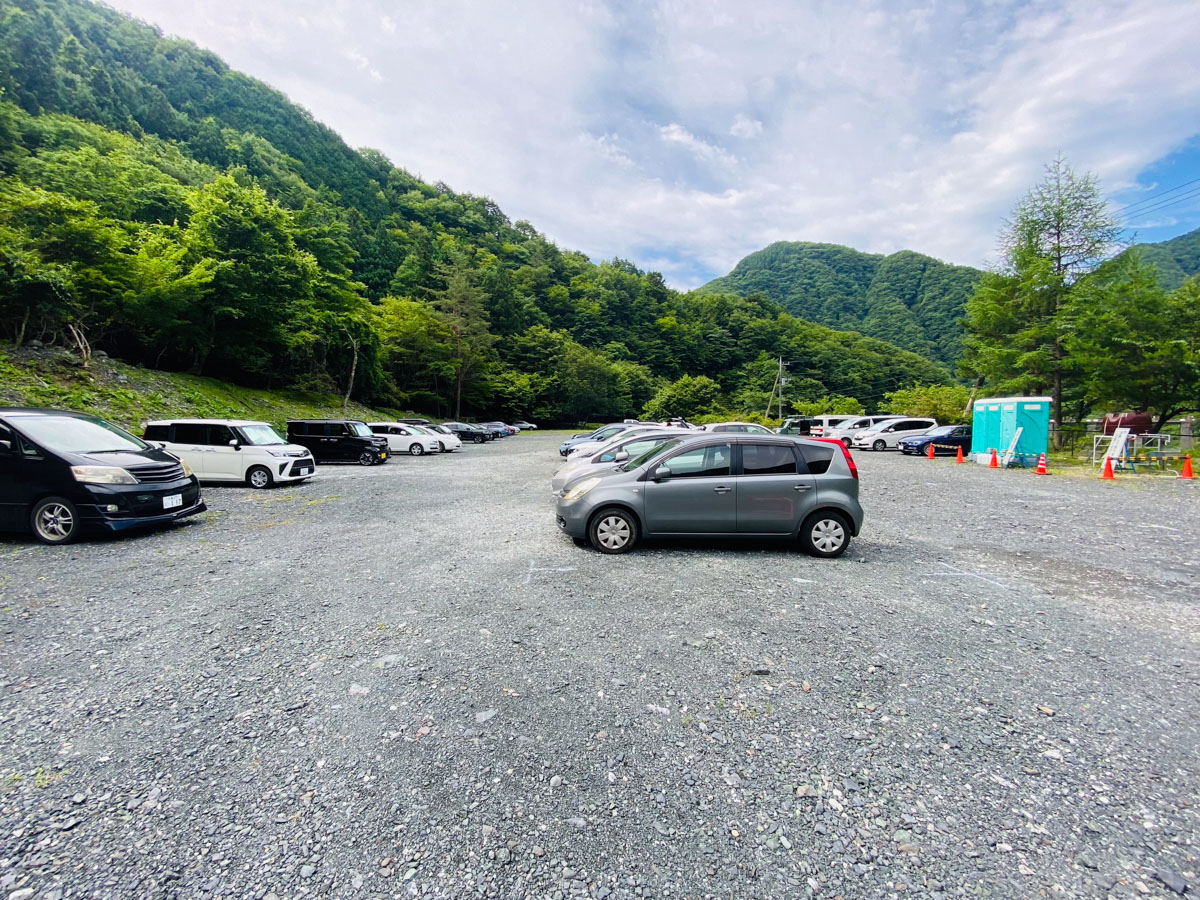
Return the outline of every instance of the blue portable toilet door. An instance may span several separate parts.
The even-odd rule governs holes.
[[[1016,423],[1022,430],[1017,451],[1035,457],[1048,451],[1049,435],[1050,399],[1041,397],[1023,398],[1018,403]]]

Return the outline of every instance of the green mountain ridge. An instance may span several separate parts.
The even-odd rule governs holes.
[[[840,394],[873,406],[896,388],[949,381],[946,368],[886,342],[796,319],[770,300],[710,292],[681,294],[622,259],[594,265],[583,253],[561,250],[526,222],[512,222],[492,200],[423,182],[373,150],[355,150],[276,90],[231,69],[212,54],[88,0],[0,0],[0,336],[18,345],[32,337],[86,355],[90,347],[147,368],[188,372],[253,388],[294,388],[350,396],[364,404],[450,415],[499,414],[565,422],[628,415],[682,376],[709,376],[730,409],[762,409],[775,377],[769,360],[782,353],[794,361],[787,400],[810,403]]]
[[[744,296],[760,292],[798,317],[831,327],[857,331],[952,366],[961,354],[963,332],[959,322],[980,270],[948,264],[907,249],[887,256],[867,253],[836,244],[801,242],[777,242],[742,259],[728,275],[712,280],[699,289],[702,293],[728,291]]]
[[[1168,291],[1175,290],[1191,277],[1200,272],[1200,228],[1165,241],[1155,243],[1135,244],[1131,249],[1136,249],[1141,255],[1143,261],[1153,266],[1157,271],[1159,286]]]

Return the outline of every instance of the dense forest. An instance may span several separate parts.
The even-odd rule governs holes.
[[[1144,263],[1155,270],[1158,284],[1163,289],[1169,291],[1179,288],[1191,277],[1200,273],[1200,228],[1163,242],[1136,245],[1136,251]]]
[[[763,294],[674,292],[658,276],[618,259],[596,265],[581,253],[561,250],[525,221],[511,222],[493,201],[420,181],[375,150],[354,150],[278,92],[229,68],[212,54],[87,0],[0,0],[0,336],[16,343],[35,340],[72,347],[84,361],[98,349],[141,365],[204,374],[250,385],[303,387],[334,391],[382,406],[441,414],[501,414],[561,422],[605,418],[670,405],[680,414],[762,409],[774,382],[778,355],[790,361],[786,400],[817,407],[852,397],[871,408],[896,388],[950,381],[943,366],[877,339],[801,321]]]
[[[884,340],[927,357],[952,365],[961,356],[963,333],[961,322],[966,302],[982,272],[973,268],[950,265],[908,250],[887,256],[865,253],[841,245],[799,242],[777,242],[742,259],[729,275],[711,281],[699,290],[707,292],[761,293],[796,316],[834,328],[852,330]]]

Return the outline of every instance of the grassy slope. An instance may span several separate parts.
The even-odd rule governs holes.
[[[339,396],[289,391],[246,388],[203,377],[138,368],[109,359],[94,359],[86,370],[80,366],[78,358],[61,350],[15,350],[11,344],[0,343],[0,406],[54,407],[91,412],[138,434],[146,421],[173,416],[235,418],[262,420],[281,428],[289,418],[337,417],[344,414],[366,420],[391,419],[397,412],[374,410],[352,402],[343,413]]]

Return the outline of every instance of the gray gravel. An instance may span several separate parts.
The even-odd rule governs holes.
[[[330,468],[319,482],[269,492],[209,486],[202,520],[145,535],[54,549],[0,538],[0,897],[417,896],[442,897],[1173,897],[1198,894],[1200,488],[1180,481],[1050,477],[861,453],[866,530],[842,560],[817,561],[780,546],[726,543],[658,544],[618,558],[579,549],[554,529],[548,486],[560,435],[530,433],[442,458],[404,458],[374,469]]]

